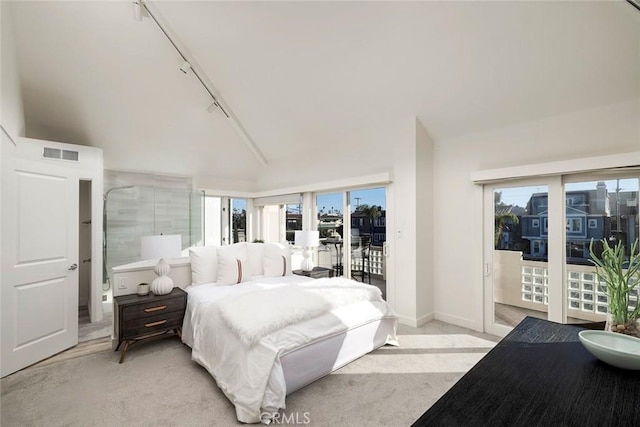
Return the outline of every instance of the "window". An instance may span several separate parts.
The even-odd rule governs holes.
[[[231,213],[231,243],[246,242],[246,199],[230,199]]]
[[[596,219],[589,219],[588,222],[588,228],[593,229],[597,228],[597,223],[598,223]]]
[[[302,229],[302,195],[299,193],[290,193],[264,197],[258,197],[253,199],[254,219],[257,222],[255,230],[252,230],[252,238],[261,240],[267,243],[283,242],[287,241],[292,242],[294,239],[294,231]]]
[[[374,237],[373,244],[375,244],[378,242],[385,242],[386,240],[386,233],[374,233]]]
[[[581,233],[582,231],[582,222],[581,218],[566,218],[566,231],[572,233]]]
[[[321,239],[335,237],[342,238],[343,231],[343,227],[342,223],[343,219],[342,211],[343,205],[343,200],[342,193],[333,193],[329,194],[321,194],[316,196],[317,220],[317,228]],[[352,226],[356,224],[351,221]],[[357,220],[354,217],[352,221]]]
[[[539,219],[533,219],[532,222],[532,227],[535,228],[539,228],[540,226]]]
[[[292,244],[294,243],[295,237],[295,230],[302,230],[302,206],[301,202],[296,204],[289,204],[285,205],[286,213],[286,240]]]
[[[342,192],[339,193],[321,194],[316,195],[317,227],[319,234],[321,244],[318,250],[318,266],[333,268],[336,276],[344,276],[344,254],[342,240],[344,232],[343,219],[343,207],[344,201]],[[352,218],[349,224],[353,224],[356,218]]]

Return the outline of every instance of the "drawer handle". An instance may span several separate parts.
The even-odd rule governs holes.
[[[160,306],[144,309],[145,312],[150,313],[148,312],[153,312],[165,309],[167,307],[165,304],[164,306]]]
[[[160,320],[162,321],[158,321],[150,323],[145,324],[145,327],[151,327],[163,324],[167,322],[167,320]]]

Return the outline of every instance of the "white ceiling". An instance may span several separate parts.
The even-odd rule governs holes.
[[[374,122],[417,115],[435,141],[550,116],[640,98],[640,12],[624,2],[274,2],[149,1],[148,5],[167,25],[206,79],[218,90],[268,160],[300,155],[318,147],[340,153],[337,135],[368,128]],[[256,179],[269,168],[259,164],[221,113],[208,114],[209,97],[193,75],[178,71],[183,61],[150,18],[135,22],[132,2],[15,2],[11,7],[28,136],[104,148],[105,168],[189,175],[205,175],[244,180]]]

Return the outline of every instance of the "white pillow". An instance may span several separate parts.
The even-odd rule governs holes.
[[[203,247],[196,247],[188,249],[191,263],[191,269],[192,285],[197,285],[205,283],[217,282],[217,266],[218,262],[217,257],[217,246],[205,246]]]
[[[248,258],[251,274],[253,276],[264,275],[263,263],[264,251],[265,243],[247,243],[247,248]]]
[[[270,243],[265,245],[264,251],[265,255],[263,259],[264,275],[267,277],[275,277],[279,276],[292,275],[291,260],[291,255],[288,244]]]
[[[217,285],[231,285],[251,280],[251,270],[248,261],[246,243],[240,243],[218,248],[217,256],[218,260],[217,271],[218,272]]]

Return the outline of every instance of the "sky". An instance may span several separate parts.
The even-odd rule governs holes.
[[[382,210],[386,209],[386,196],[384,188],[374,188],[376,189],[356,190],[350,192],[352,209],[353,211],[358,204],[362,205],[365,204],[371,205],[382,206]],[[317,203],[318,211],[322,210],[324,206],[324,211],[328,212],[332,209],[339,212],[342,212],[343,202],[342,198],[343,192],[339,192],[335,193],[317,195]]]
[[[546,192],[549,190],[545,184],[540,186],[531,186],[504,188],[499,188],[495,191],[502,191],[502,201],[507,205],[515,205],[525,207],[532,194],[540,192]],[[570,183],[565,184],[566,191],[581,190],[588,190],[595,189],[598,181],[592,181],[588,182]],[[638,179],[619,179],[620,191],[638,191]],[[618,180],[606,180],[605,182],[607,189],[610,193],[614,192],[618,184]]]

